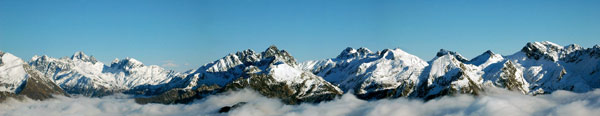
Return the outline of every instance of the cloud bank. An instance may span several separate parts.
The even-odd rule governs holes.
[[[582,116],[600,114],[600,89],[584,93],[574,93],[566,91],[557,91],[549,95],[529,96],[502,90],[487,89],[484,96],[457,95],[445,97],[425,102],[420,100],[402,98],[371,101],[360,100],[349,93],[333,101],[316,104],[286,105],[277,100],[264,97],[251,90],[245,90],[215,95],[202,100],[198,100],[191,104],[180,104],[174,105],[152,104],[141,105],[137,104],[126,96],[112,96],[100,98],[74,97],[76,98],[59,97],[55,99],[43,101],[19,101],[11,100],[0,104],[0,115],[19,116],[60,115],[60,116],[81,115],[103,116],[108,115],[155,116],[168,115],[222,115],[245,116],[268,116],[275,115],[298,116],[335,116],[339,115],[350,116],[376,116],[409,115],[421,116],[446,115],[452,116],[459,115],[522,116],[534,115],[569,116],[573,115]],[[248,103],[228,113],[217,113],[222,106],[230,106],[240,102]]]

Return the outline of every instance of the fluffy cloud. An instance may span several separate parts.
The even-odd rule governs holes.
[[[266,98],[250,90],[232,92],[211,96],[206,99],[196,101],[190,104],[181,104],[173,105],[153,104],[141,105],[137,104],[126,96],[113,96],[101,98],[73,97],[75,98],[60,97],[56,99],[43,101],[10,101],[0,104],[0,115],[32,115],[131,115],[135,116],[158,115],[218,115],[253,116],[278,115],[297,116],[340,115],[359,116],[368,115],[372,116],[403,115],[492,115],[502,116],[509,115],[514,116],[537,115],[576,115],[580,116],[600,114],[600,89],[585,93],[574,93],[566,91],[557,91],[552,94],[536,96],[523,95],[503,90],[491,89],[481,96],[474,96],[464,95],[450,96],[424,102],[419,100],[401,98],[397,99],[387,99],[372,101],[366,101],[358,99],[354,95],[347,94],[333,101],[316,104],[286,105],[275,99]],[[240,102],[248,103],[226,114],[216,112],[222,107],[233,105]]]

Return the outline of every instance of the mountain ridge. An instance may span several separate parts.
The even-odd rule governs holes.
[[[311,103],[330,100],[344,93],[351,93],[362,99],[376,99],[405,97],[423,99],[433,99],[441,96],[457,94],[470,94],[477,95],[487,87],[500,88],[531,95],[547,94],[557,90],[567,90],[577,92],[584,92],[600,87],[600,47],[596,45],[590,48],[584,48],[575,44],[563,46],[547,41],[541,42],[529,42],[519,51],[511,55],[504,56],[488,50],[472,59],[468,59],[456,52],[440,48],[433,59],[426,61],[398,48],[381,50],[375,52],[363,47],[356,49],[349,47],[345,49],[336,57],[327,59],[301,62],[297,62],[291,54],[272,45],[262,52],[256,52],[250,49],[231,53],[217,60],[186,72],[178,72],[155,65],[146,65],[133,58],[116,59],[109,64],[105,64],[80,51],[74,53],[71,57],[53,58],[45,55],[32,57],[30,61],[26,62],[9,53],[0,52],[0,68],[2,72],[15,72],[7,70],[16,70],[18,75],[6,74],[0,76],[5,86],[10,88],[2,89],[1,98],[5,98],[19,96],[17,86],[24,86],[31,81],[26,75],[40,75],[30,79],[47,80],[45,86],[33,90],[47,90],[51,93],[64,95],[77,94],[93,97],[100,97],[117,93],[134,94],[137,103],[186,103],[226,91],[250,88],[268,97],[277,98],[288,104]],[[45,93],[43,99],[52,98]],[[19,68],[18,64],[24,64],[24,68]]]

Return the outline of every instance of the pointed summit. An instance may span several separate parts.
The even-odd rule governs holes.
[[[503,59],[501,55],[493,53],[491,50],[487,50],[487,51],[476,57],[472,59],[465,63],[470,64],[472,64],[478,66],[482,65],[483,64],[489,64],[485,62],[496,62],[502,59]]]
[[[262,54],[261,52],[262,58],[274,58],[272,63],[275,63],[281,61],[288,64],[292,66],[296,66],[297,64],[295,60],[287,51],[283,50],[279,50],[275,45],[271,45],[270,47],[266,49]]]
[[[494,55],[494,53],[490,50],[486,50],[488,51],[484,52],[484,54]]]
[[[71,60],[80,60],[86,62],[90,62],[94,63],[99,62],[94,58],[96,57],[86,55],[84,52],[80,51],[77,52],[76,52],[71,56]]]
[[[455,57],[455,58],[461,62],[467,62],[468,60],[458,53],[456,52],[443,49],[439,49],[441,50],[437,52],[436,57],[440,57],[446,55],[451,55]]]
[[[265,57],[274,56],[274,55],[279,53],[280,52],[276,46],[274,45],[269,46],[264,52],[265,56]]]
[[[85,54],[85,53],[81,51],[78,51],[74,53],[71,57],[71,59],[81,59],[89,57]]]

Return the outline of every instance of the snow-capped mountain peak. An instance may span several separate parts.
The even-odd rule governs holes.
[[[472,64],[477,66],[486,67],[491,64],[501,61],[504,59],[500,54],[496,54],[491,51],[492,50],[487,50],[487,51],[480,55],[472,59],[465,63],[470,64]]]
[[[0,51],[0,92],[7,92],[16,93],[23,82],[25,82],[27,78],[25,70],[23,66],[25,62],[19,58],[9,53],[5,53]]]
[[[296,61],[287,51],[283,50],[279,50],[275,45],[272,45],[268,48],[261,54],[263,58],[270,58],[270,57],[274,58],[273,61],[274,59],[273,63],[278,62],[284,62],[291,66],[297,66],[297,62]]]
[[[456,52],[447,50],[445,49],[441,49],[437,52],[436,57],[440,57],[445,55],[449,55],[448,54],[456,58],[456,60],[458,60],[462,62],[466,62],[469,61],[460,54]]]
[[[563,47],[557,44],[551,42],[545,41],[541,42],[531,42],[527,43],[525,47],[523,47],[521,51],[524,52],[527,56],[535,59],[538,60],[542,58],[547,59],[553,61],[558,61],[561,55],[562,50],[563,52]]]
[[[365,57],[370,54],[372,54],[372,53],[369,49],[362,47],[361,47],[358,49],[354,49],[350,47],[348,47],[342,51],[336,58],[340,59],[355,58],[361,58]]]
[[[79,52],[75,52],[71,57],[71,60],[80,60],[86,62],[90,62],[94,63],[98,62],[95,57],[86,55],[84,52],[80,51],[77,51]]]
[[[139,67],[143,67],[144,65],[143,63],[133,58],[127,57],[125,59],[121,60],[114,60],[113,63],[111,63],[110,67],[118,67],[124,69],[129,69]]]

